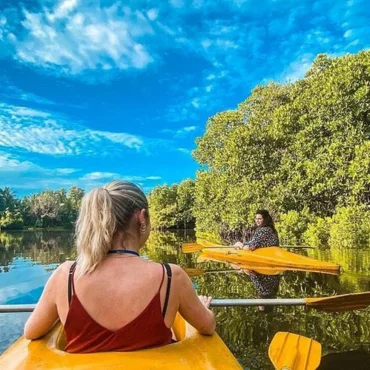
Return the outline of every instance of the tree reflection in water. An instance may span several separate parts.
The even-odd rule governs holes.
[[[368,311],[353,311],[331,314],[300,307],[274,307],[273,311],[260,316],[254,307],[246,308],[215,308],[217,319],[217,331],[232,351],[248,369],[272,369],[267,353],[268,345],[277,331],[289,331],[313,338],[322,344],[324,356],[331,353],[361,350],[367,354],[369,350],[370,332],[370,316]],[[0,296],[12,276],[19,280],[27,278],[31,270],[44,271],[44,276],[35,277],[35,286],[30,287],[30,291],[36,288],[57,265],[68,258],[73,259],[76,254],[73,245],[73,234],[68,231],[32,231],[12,233],[0,233]],[[271,294],[280,298],[294,298],[324,296],[370,290],[370,251],[356,252],[356,256],[350,251],[323,251],[309,250],[310,256],[325,259],[333,258],[345,268],[346,272],[339,276],[326,275],[318,273],[287,271],[275,276],[276,282],[271,287]],[[194,232],[153,232],[142,254],[154,261],[169,262],[176,263],[183,267],[206,270],[223,270],[231,267],[221,262],[213,261],[197,262],[198,254],[183,254],[180,247],[182,243],[195,241]],[[197,284],[199,294],[210,295],[216,298],[257,298],[267,289],[261,289],[266,279],[258,270],[249,276],[236,271],[220,274],[212,273],[193,277],[193,281]],[[0,353],[20,334],[25,315],[14,314],[9,316],[0,315],[0,333],[9,333],[0,340]],[[15,325],[15,316],[19,319]],[[356,369],[350,365],[349,369]]]

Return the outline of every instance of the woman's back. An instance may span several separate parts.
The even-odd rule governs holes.
[[[203,334],[211,334],[215,328],[214,314],[208,308],[211,299],[197,296],[190,279],[180,267],[173,264],[167,273],[163,265],[140,258],[138,251],[144,246],[150,232],[150,223],[147,200],[143,192],[134,184],[116,181],[92,191],[83,198],[76,230],[77,259],[76,270],[71,269],[72,262],[67,262],[58,267],[47,283],[39,302],[26,324],[24,334],[26,338],[33,339],[44,335],[59,318],[65,327],[67,342],[67,350],[71,352],[88,352],[122,350],[132,350],[171,343],[171,328],[177,311],[193,326]]]
[[[165,270],[163,265],[151,263],[139,259],[138,261],[107,261],[106,266],[101,266],[100,270],[90,276],[76,281],[72,270],[70,282],[71,294],[70,305],[64,320],[63,319],[67,341],[66,351],[76,353],[108,351],[126,351],[163,345],[171,343],[171,332],[169,328],[173,322],[175,299],[171,299],[170,309],[171,315],[164,312],[165,297],[167,289],[168,280],[165,276]],[[135,276],[133,269],[145,269],[146,273]],[[65,307],[66,299],[61,297],[61,302],[63,309]],[[121,271],[122,278],[118,280],[114,278]],[[166,326],[164,316],[167,318],[168,326]],[[126,272],[122,274],[122,269],[126,268]]]
[[[157,293],[160,286],[163,275],[163,269],[161,264],[150,262],[138,257],[108,257],[97,270],[90,274],[77,279],[74,277],[75,293],[86,310],[95,321],[110,330],[116,330],[123,326],[135,318],[147,305],[150,301]],[[68,303],[68,277],[69,269],[72,263],[66,263],[60,276],[59,281],[60,287],[63,287],[58,295],[57,306],[61,321],[64,324],[66,320],[69,308]],[[166,277],[160,290],[160,294],[162,309],[164,300],[167,283]],[[174,317],[169,309],[166,322],[170,327]],[[175,293],[172,288],[171,295],[171,306],[176,300]],[[78,265],[76,271],[78,274]]]

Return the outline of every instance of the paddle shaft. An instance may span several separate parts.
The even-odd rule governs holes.
[[[305,299],[213,299],[211,303],[211,307],[226,307],[249,306],[257,306],[261,305],[270,306],[295,306],[306,305]],[[20,304],[18,305],[0,305],[0,313],[12,313],[31,312],[35,309],[35,304]]]
[[[257,306],[261,305],[268,306],[293,306],[306,305],[305,299],[213,299],[211,302],[211,307],[226,307],[249,306]]]
[[[28,312],[32,312],[34,309],[36,305],[34,304],[19,304],[17,305],[0,305],[0,313],[15,313]]]

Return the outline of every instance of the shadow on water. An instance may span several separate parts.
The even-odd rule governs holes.
[[[370,318],[369,311],[352,311],[330,314],[300,307],[274,307],[273,311],[259,312],[256,307],[244,308],[215,308],[217,319],[217,331],[246,369],[272,369],[267,353],[268,346],[277,331],[289,331],[313,338],[322,344],[324,357],[320,369],[330,369],[330,363],[344,364],[351,359],[351,365],[345,369],[366,369],[355,365],[356,361],[370,367],[368,357],[370,337]],[[317,273],[286,271],[267,279],[264,275],[252,270],[241,272],[236,270],[222,273],[205,273],[192,277],[199,294],[210,295],[216,298],[253,298],[271,296],[281,298],[294,298],[324,296],[370,290],[370,252],[352,253],[345,251],[324,252],[320,251],[309,251],[310,255],[322,259],[333,259],[345,268],[345,273],[339,276],[328,275]],[[68,231],[39,231],[35,232],[0,233],[0,304],[9,303],[36,303],[46,280],[57,266],[68,258],[75,258],[72,233]],[[208,271],[231,269],[229,265],[215,261],[197,262],[198,254],[182,254],[180,247],[181,243],[195,241],[194,232],[182,231],[180,232],[153,232],[142,254],[154,261],[177,263],[184,268]],[[22,333],[23,326],[28,314],[0,314],[0,354]],[[341,351],[341,355],[331,355]]]

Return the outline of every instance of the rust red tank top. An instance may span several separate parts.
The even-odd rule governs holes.
[[[172,343],[172,335],[171,330],[164,324],[164,318],[166,311],[170,289],[171,277],[171,270],[169,265],[162,265],[163,269],[163,273],[162,280],[157,293],[142,312],[133,320],[121,328],[115,331],[110,330],[97,323],[86,311],[79,300],[75,292],[73,279],[74,275],[75,263],[71,268],[68,281],[69,309],[64,327],[67,344],[64,350],[70,353],[85,353],[115,351],[132,351],[140,349],[160,346]],[[168,282],[163,313],[161,309],[160,292],[164,280],[165,272],[166,267],[168,278]]]

